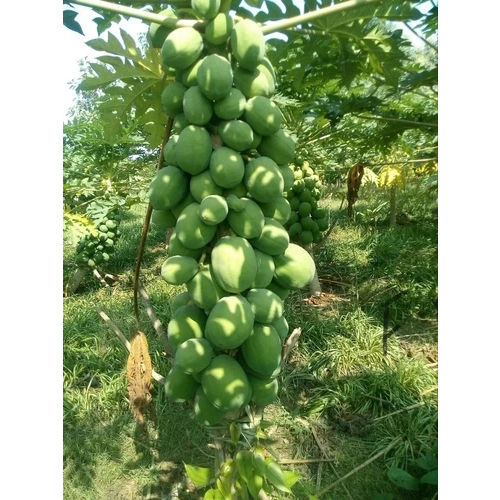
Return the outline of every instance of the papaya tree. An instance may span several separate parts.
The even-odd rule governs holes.
[[[126,116],[132,116],[145,128],[150,146],[159,146],[158,167],[148,191],[149,204],[138,255],[135,285],[136,296],[142,251],[151,216],[173,230],[160,276],[169,284],[186,287],[171,303],[172,314],[167,330],[167,340],[173,359],[171,370],[162,381],[166,395],[174,402],[190,401],[196,418],[218,436],[218,451],[214,468],[185,467],[188,475],[197,486],[209,486],[204,498],[264,498],[289,493],[298,476],[283,470],[263,445],[265,426],[262,420],[264,408],[278,397],[280,372],[301,329],[296,329],[290,334],[283,304],[290,292],[307,286],[315,277],[315,264],[309,253],[291,241],[278,207],[283,206],[285,180],[296,154],[296,136],[284,127],[283,115],[273,97],[283,77],[271,62],[285,53],[285,46],[276,39],[265,41],[264,35],[278,33],[288,37],[291,45],[308,36],[308,32],[323,32],[327,52],[332,33],[344,25],[360,30],[371,18],[391,19],[417,15],[410,2],[350,1],[319,9],[315,2],[306,2],[304,14],[289,0],[284,1],[285,13],[271,1],[265,1],[267,9],[254,14],[244,7],[214,0],[192,0],[190,13],[197,19],[184,19],[176,5],[162,14],[97,0],[74,0],[71,4],[80,4],[140,18],[150,23],[148,49],[137,45],[123,29],[120,40],[109,33],[107,41],[97,39],[88,43],[103,54],[92,67],[92,74],[81,83],[80,89],[100,89],[99,110],[109,126],[109,134],[119,134]],[[384,72],[384,39],[369,42],[373,37],[361,36],[369,58],[379,61]],[[136,345],[142,334],[136,331],[131,344]]]

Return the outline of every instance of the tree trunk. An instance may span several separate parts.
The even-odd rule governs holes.
[[[396,226],[396,193],[397,187],[393,186],[390,191],[390,227],[392,228]]]
[[[66,286],[65,292],[65,296],[69,296],[75,293],[80,286],[82,282],[87,274],[88,269],[86,268],[78,267],[74,275],[71,277]]]

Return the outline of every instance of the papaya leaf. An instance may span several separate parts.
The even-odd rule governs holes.
[[[231,485],[230,478],[226,477],[221,477],[216,480],[216,483],[218,490],[224,499],[225,500],[232,500],[231,491]]]
[[[78,13],[77,12],[72,10],[67,9],[63,11],[63,23],[65,27],[82,35],[84,35],[83,31],[80,25],[75,19]]]
[[[390,493],[378,493],[372,497],[372,500],[394,500],[394,496]]]
[[[391,467],[388,472],[388,476],[391,482],[392,482],[397,486],[403,489],[411,491],[419,491],[419,480],[404,470],[396,467]]]
[[[435,469],[428,472],[423,476],[420,478],[420,482],[423,483],[433,485],[438,485],[438,469]]]
[[[420,457],[415,461],[418,466],[426,471],[430,471],[438,467],[438,460],[436,456],[430,453]],[[437,175],[433,175],[426,180],[431,181],[437,180]]]
[[[266,462],[265,458],[262,453],[254,452],[253,457],[253,465],[255,469],[260,475],[265,476],[266,472]]]
[[[300,477],[296,472],[288,470],[283,470],[282,473],[284,481],[286,486],[291,489],[300,478]]]
[[[288,493],[292,493],[290,489],[287,485],[284,477],[283,472],[276,461],[272,460],[268,460],[266,465],[265,476],[268,481],[281,491]]]
[[[253,455],[250,451],[246,450],[241,450],[236,453],[235,460],[237,470],[242,479],[247,483],[249,483],[252,477],[254,469],[253,464]]]
[[[217,489],[210,489],[205,492],[204,496],[204,500],[224,500],[224,497],[221,492]]]
[[[192,482],[197,486],[205,486],[213,479],[214,475],[213,469],[196,466],[184,463],[185,470],[187,475]]]
[[[263,477],[254,473],[252,473],[251,477],[250,477],[248,482],[247,480],[247,486],[250,493],[253,499],[257,499],[259,496],[259,492],[263,489],[264,483]]]

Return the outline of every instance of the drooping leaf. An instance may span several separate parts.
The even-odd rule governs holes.
[[[265,476],[268,481],[281,491],[288,493],[292,493],[290,489],[287,485],[282,471],[277,462],[271,459],[268,459],[266,465]]]
[[[186,464],[184,463],[185,470],[187,475],[192,482],[197,486],[204,486],[208,484],[214,477],[214,473],[213,469]]]
[[[435,469],[428,472],[420,478],[420,482],[423,483],[433,485],[438,485],[438,469]]]
[[[283,478],[286,486],[290,489],[291,489],[300,478],[300,477],[296,472],[288,470],[283,470],[282,473]]]
[[[415,461],[418,466],[426,471],[430,471],[438,467],[438,460],[436,455],[430,453],[420,457]],[[437,174],[434,174],[427,179],[428,183],[437,180]]]
[[[410,491],[419,491],[419,480],[404,470],[396,467],[391,467],[388,472],[388,476],[391,482],[392,482],[397,486],[403,489]]]
[[[224,500],[224,497],[221,492],[217,489],[210,489],[205,492],[204,496],[204,500]]]

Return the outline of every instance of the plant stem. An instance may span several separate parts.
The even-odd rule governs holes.
[[[72,3],[113,12],[123,15],[140,19],[153,23],[164,25],[170,28],[189,27],[193,27],[204,24],[197,20],[178,19],[126,6],[102,0],[72,0]]]
[[[125,6],[102,0],[72,0],[72,3],[94,8],[101,9],[144,20],[150,23],[157,23],[172,28],[187,27],[202,28],[205,23],[198,20],[178,19],[172,18],[130,7]],[[267,24],[262,27],[263,35],[293,27],[299,24],[303,24],[328,15],[340,13],[369,4],[378,3],[382,0],[349,0],[344,2],[310,12],[297,16]]]
[[[437,128],[439,126],[433,123],[421,122],[416,121],[397,118],[393,118],[373,115],[369,116],[352,113],[352,117],[353,116],[363,119],[370,120],[376,120],[394,122],[403,123],[411,125],[415,125],[420,126]]]
[[[381,0],[349,0],[344,2],[310,12],[301,15],[267,24],[262,27],[262,33],[267,34],[278,31],[311,21],[331,14],[335,14],[350,10],[359,6],[374,3],[379,3]]]
[[[410,26],[408,22],[404,22],[404,25],[416,36],[430,47],[437,52],[438,52],[438,48],[434,44],[427,40],[428,39],[422,36],[414,29]]]

